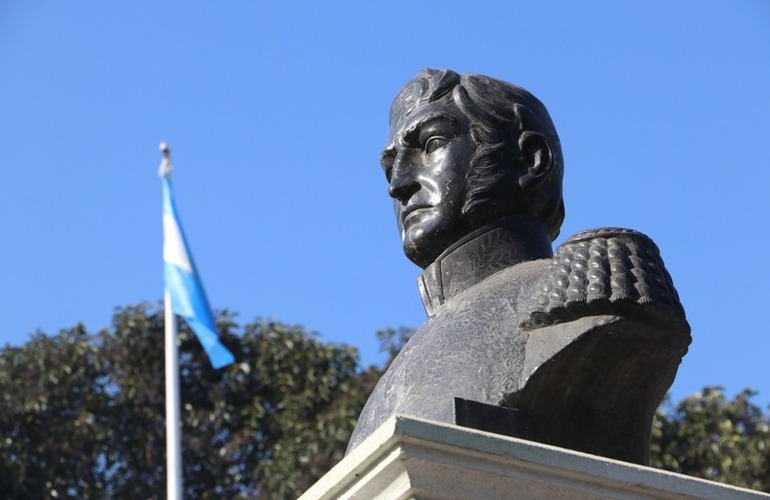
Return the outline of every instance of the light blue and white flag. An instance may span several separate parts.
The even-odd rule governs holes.
[[[172,311],[184,318],[199,340],[208,356],[213,367],[217,369],[234,362],[234,355],[219,341],[215,321],[183,232],[175,203],[171,182],[167,175],[161,175],[163,187],[163,225],[164,237],[163,254],[165,265],[165,283],[171,299]]]

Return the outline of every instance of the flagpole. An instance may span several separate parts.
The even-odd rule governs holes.
[[[165,334],[165,381],[166,403],[166,441],[167,475],[167,500],[178,500],[182,498],[182,463],[181,442],[179,372],[176,318],[172,310],[171,295],[166,286],[164,296]],[[163,156],[159,174],[163,177],[168,177],[171,173],[170,150],[165,142],[159,145]]]
[[[179,374],[176,319],[171,308],[170,292],[166,288],[164,305],[165,315],[165,374],[166,396],[166,425],[167,473],[167,499],[172,500],[182,499],[182,468],[180,416]]]

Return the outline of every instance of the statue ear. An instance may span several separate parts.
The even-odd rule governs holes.
[[[520,167],[521,175],[518,181],[520,187],[524,190],[530,190],[538,187],[546,181],[551,170],[553,162],[553,155],[551,147],[549,143],[543,135],[532,131],[523,131],[519,137],[518,144],[521,155],[522,164]]]

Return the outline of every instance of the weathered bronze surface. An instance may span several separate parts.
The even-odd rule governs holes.
[[[571,237],[553,252],[550,244],[557,236],[565,214],[562,193],[563,160],[558,136],[545,106],[525,89],[484,76],[426,69],[404,87],[391,106],[389,139],[380,159],[387,178],[405,255],[424,270],[417,281],[429,318],[406,345],[376,387],[360,417],[348,447],[349,452],[391,415],[401,414],[503,432],[585,452],[638,463],[648,462],[651,423],[654,411],[670,385],[690,341],[690,330],[680,301],[654,243],[645,235],[629,229],[607,228],[585,231]],[[462,400],[515,409],[497,411]]]

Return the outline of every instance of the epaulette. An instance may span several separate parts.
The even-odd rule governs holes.
[[[648,236],[634,230],[619,228],[601,228],[581,232],[574,235],[558,247],[548,269],[537,282],[522,316],[521,327],[529,329],[572,320],[589,315],[606,314],[623,314],[665,317],[685,321],[684,312],[669,274],[665,268],[656,245]]]

